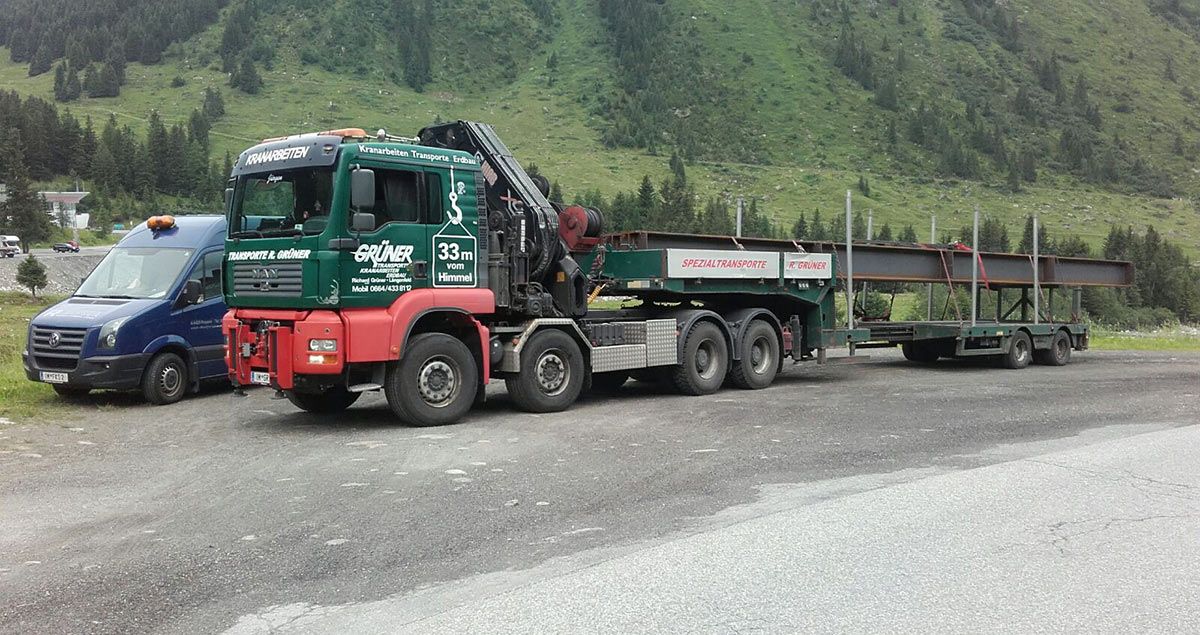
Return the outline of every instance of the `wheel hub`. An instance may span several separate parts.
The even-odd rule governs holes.
[[[751,349],[751,365],[756,374],[763,374],[768,370],[768,366],[772,360],[769,350],[769,346],[765,339],[761,338],[755,341]]]
[[[434,406],[440,406],[450,401],[459,386],[454,368],[444,360],[437,357],[428,361],[422,366],[418,376],[418,391],[425,402]]]
[[[714,361],[716,357],[713,342],[709,340],[702,341],[696,351],[695,361],[697,373],[704,379],[710,379],[715,372],[716,368]]]
[[[167,366],[162,371],[160,375],[160,385],[164,393],[172,396],[180,387],[181,378],[179,370],[172,366]]]
[[[555,395],[561,392],[567,385],[569,378],[569,368],[564,359],[561,352],[556,350],[545,351],[538,361],[535,368],[535,375],[540,389],[546,394]]]

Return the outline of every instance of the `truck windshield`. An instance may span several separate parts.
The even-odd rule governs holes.
[[[239,177],[235,186],[233,213],[229,226],[230,238],[256,238],[273,236],[321,233],[327,225],[332,195],[333,169],[303,169],[244,175]]]
[[[118,247],[111,250],[76,291],[75,296],[141,299],[146,298],[162,298],[168,293],[194,251],[189,249],[157,247]]]

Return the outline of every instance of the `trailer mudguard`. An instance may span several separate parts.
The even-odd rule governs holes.
[[[725,318],[713,311],[705,309],[681,309],[668,312],[660,317],[669,317],[676,320],[679,336],[677,344],[677,359],[683,359],[685,336],[696,322],[703,320],[711,321],[717,324],[725,337],[727,345],[732,353],[735,347],[734,341],[731,335],[729,325]]]

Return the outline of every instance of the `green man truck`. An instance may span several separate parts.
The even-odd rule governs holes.
[[[1033,275],[1025,256],[961,254],[935,247],[878,247],[649,233],[604,234],[601,211],[549,202],[545,179],[528,176],[488,124],[458,121],[426,127],[414,139],[350,128],[267,140],[239,155],[226,193],[228,222],[223,284],[229,309],[222,322],[229,378],[236,387],[271,386],[304,411],[330,413],[345,410],[364,392],[381,390],[398,419],[419,426],[455,423],[483,398],[486,384],[502,378],[514,405],[532,413],[568,409],[585,390],[613,388],[632,376],[665,382],[686,395],[709,394],[728,384],[751,390],[770,386],[786,359],[824,361],[826,349],[838,346],[902,345],[908,358],[926,362],[943,357],[988,355],[1016,369],[1036,360],[1058,365],[1087,345],[1087,327],[1074,321],[1013,321],[929,322],[909,326],[836,328],[834,285],[855,286],[847,266],[857,256],[864,279],[965,284],[966,263],[987,265],[989,290],[1022,287],[1021,314],[1027,319],[1030,283],[1045,285],[1128,284],[1128,263],[1036,259]],[[588,304],[600,292],[642,300],[637,307],[594,311]]]

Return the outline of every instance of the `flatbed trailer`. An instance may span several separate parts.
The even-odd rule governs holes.
[[[485,396],[484,385],[502,378],[515,406],[530,412],[564,411],[586,390],[618,387],[631,377],[668,383],[683,394],[708,395],[728,384],[752,390],[770,386],[786,360],[824,362],[830,348],[899,345],[910,359],[930,361],[944,355],[995,355],[1013,368],[1051,359],[1048,352],[1086,348],[1086,325],[1041,319],[1035,298],[1031,323],[982,324],[977,313],[957,323],[855,323],[853,310],[841,325],[835,304],[839,283],[852,308],[857,283],[876,281],[979,285],[978,270],[985,271],[985,289],[1058,287],[1130,284],[1133,273],[1129,263],[973,252],[950,246],[811,242],[643,232],[603,235],[601,212],[547,201],[548,184],[526,175],[489,125],[460,121],[431,126],[412,139],[349,129],[267,140],[238,157],[227,194],[229,225],[223,274],[228,311],[222,322],[230,381],[237,387],[269,385],[304,411],[332,413],[346,409],[364,392],[382,390],[398,418],[415,426],[453,423]],[[619,310],[593,311],[592,300],[602,293],[632,298],[639,304]],[[1029,313],[1027,291],[1019,311]]]

